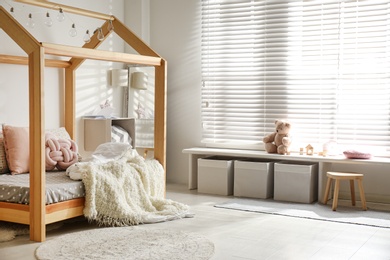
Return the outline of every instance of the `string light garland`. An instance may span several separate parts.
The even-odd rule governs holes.
[[[31,28],[34,28],[35,27],[35,23],[32,17],[32,15],[33,14],[29,13],[28,18],[27,26]]]
[[[107,25],[108,31],[110,31],[114,30],[114,28],[112,20],[109,20],[108,27]]]
[[[76,23],[71,19],[63,9],[59,5],[56,19],[59,23],[69,19],[71,23],[71,27],[68,33],[70,37],[76,37],[78,34]],[[34,29],[36,23],[34,19],[38,16],[35,16],[43,12],[29,12],[27,18],[26,26],[31,29]],[[9,12],[16,18],[17,13],[23,13],[25,7],[23,4],[21,8],[15,7],[10,4],[5,0],[3,1],[10,7]],[[44,13],[43,24],[48,27],[52,27],[54,23],[52,18],[49,12],[45,11]],[[98,27],[94,32],[94,34],[97,33],[97,39],[102,42],[105,38],[105,36],[102,27]],[[83,41],[88,44],[91,40],[90,30],[86,29],[85,33],[83,36]],[[113,31],[114,29],[113,21],[111,19],[107,19],[107,28],[109,32]]]
[[[89,30],[86,30],[86,34],[84,35],[83,40],[85,43],[89,43],[91,40],[89,32]]]
[[[72,37],[76,37],[77,35],[77,31],[75,27],[75,25],[73,22],[71,29],[69,31],[69,35]]]
[[[94,32],[95,35],[97,32],[97,38],[99,41],[103,41],[104,39],[104,35],[103,31],[101,27],[98,27]]]
[[[65,20],[65,16],[61,7],[59,10],[59,13],[57,15],[57,19],[59,22],[63,22]]]
[[[44,23],[46,26],[51,27],[53,24],[53,22],[50,16],[49,11],[48,13],[47,11],[46,16]]]
[[[98,33],[97,36],[97,37],[99,41],[103,41],[104,40],[104,36],[103,31],[101,27],[97,28]]]

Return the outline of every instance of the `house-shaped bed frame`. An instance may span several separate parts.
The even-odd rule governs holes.
[[[167,62],[155,52],[120,21],[116,17],[42,0],[17,0],[15,1],[57,10],[62,9],[63,11],[105,20],[102,28],[105,39],[112,31],[108,31],[108,24],[112,22],[114,32],[135,50],[139,55],[98,50],[96,49],[101,43],[96,33],[91,37],[91,41],[80,47],[75,47],[39,42],[17,21],[0,5],[0,27],[13,41],[21,47],[28,57],[24,57],[5,55],[0,55],[0,63],[28,65],[29,77],[29,114],[30,156],[30,205],[0,202],[0,220],[30,225],[30,239],[34,241],[46,241],[46,224],[83,215],[84,198],[49,205],[45,205],[45,149],[44,94],[44,67],[54,67],[64,69],[65,76],[64,89],[64,125],[73,140],[75,138],[76,124],[75,112],[76,92],[75,84],[76,71],[86,59],[99,60],[151,66],[155,66],[155,111],[154,156],[162,165],[165,170],[166,156],[166,84]],[[70,57],[69,61],[45,59],[46,54],[66,57]]]

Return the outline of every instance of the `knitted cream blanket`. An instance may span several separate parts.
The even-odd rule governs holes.
[[[101,163],[92,162],[80,163],[77,165],[82,177],[86,192],[86,199],[85,203],[84,214],[89,220],[94,221],[103,226],[121,226],[136,225],[142,223],[150,223],[164,221],[189,216],[189,206],[164,198],[164,170],[157,160],[153,159],[146,160],[133,150],[129,150],[119,159]]]

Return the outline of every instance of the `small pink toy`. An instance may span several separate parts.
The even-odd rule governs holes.
[[[70,166],[78,161],[78,149],[77,145],[74,141],[70,139],[66,140],[64,139],[59,139],[52,134],[46,134],[45,148],[46,156],[46,170],[50,171],[56,168],[59,170],[66,170]]]

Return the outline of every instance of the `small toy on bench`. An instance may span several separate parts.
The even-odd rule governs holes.
[[[263,140],[265,148],[265,150],[269,153],[288,154],[289,152],[289,147],[291,143],[291,139],[289,135],[290,130],[292,125],[288,122],[284,120],[276,120],[275,123],[275,132],[264,137]]]

